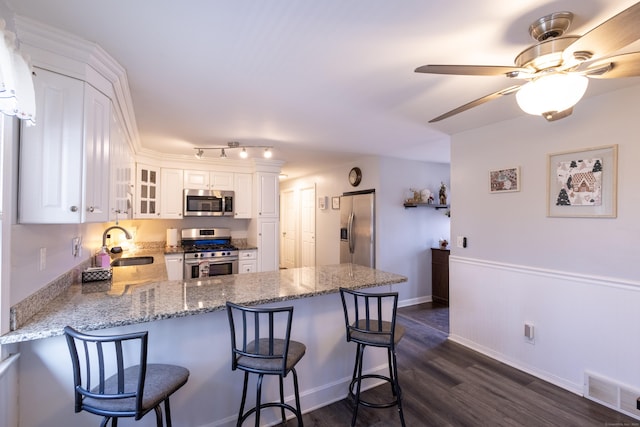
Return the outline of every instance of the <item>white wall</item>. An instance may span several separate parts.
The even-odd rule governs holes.
[[[441,238],[449,238],[449,218],[444,215],[445,211],[422,207],[405,209],[403,203],[409,188],[427,188],[436,192],[442,181],[449,185],[449,165],[400,159],[388,157],[365,157],[356,162],[342,165],[301,178],[282,182],[281,190],[309,187],[316,184],[316,197],[327,196],[330,202],[332,196],[338,196],[348,191],[376,189],[376,268],[409,277],[408,285],[398,287],[402,304],[410,304],[431,299],[431,257],[430,248]],[[318,265],[339,264],[339,211],[331,209],[322,210],[316,209],[316,259]],[[361,184],[355,188],[348,183],[348,172],[354,165],[361,168],[363,176]]]
[[[570,118],[550,123],[538,117],[528,116],[455,135],[452,140],[452,162],[451,181],[455,194],[451,224],[452,236],[467,236],[468,249],[452,247],[451,268],[451,338],[576,392],[581,393],[584,372],[589,371],[640,391],[640,345],[637,328],[640,323],[640,269],[638,243],[640,239],[640,194],[635,187],[640,178],[637,161],[640,157],[638,106],[640,85],[621,91],[583,100]],[[618,218],[550,218],[546,216],[547,154],[607,145],[619,144]],[[521,192],[494,194],[488,193],[488,170],[516,166],[521,168]],[[525,321],[535,325],[535,344],[526,342],[523,335]]]

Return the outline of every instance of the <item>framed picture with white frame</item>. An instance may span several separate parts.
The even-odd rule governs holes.
[[[547,209],[549,217],[586,217],[615,218],[617,214],[617,145],[611,145],[549,154],[547,165]]]

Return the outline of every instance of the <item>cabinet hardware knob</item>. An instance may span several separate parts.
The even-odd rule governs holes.
[[[76,212],[78,211],[78,207],[76,206],[71,206],[70,209],[71,212]]]
[[[91,213],[93,213],[95,209],[92,205],[91,208],[90,206],[87,210]]]

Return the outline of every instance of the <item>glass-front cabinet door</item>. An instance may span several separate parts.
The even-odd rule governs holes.
[[[160,214],[159,195],[160,168],[139,163],[137,166],[137,180],[136,185],[137,189],[136,208],[134,215],[135,218],[158,218]]]

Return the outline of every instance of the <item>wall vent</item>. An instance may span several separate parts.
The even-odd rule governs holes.
[[[640,391],[616,382],[612,380],[597,376],[589,372],[585,372],[584,392],[584,396],[589,399],[626,414],[640,420],[640,410],[637,409],[637,400],[640,396]]]

